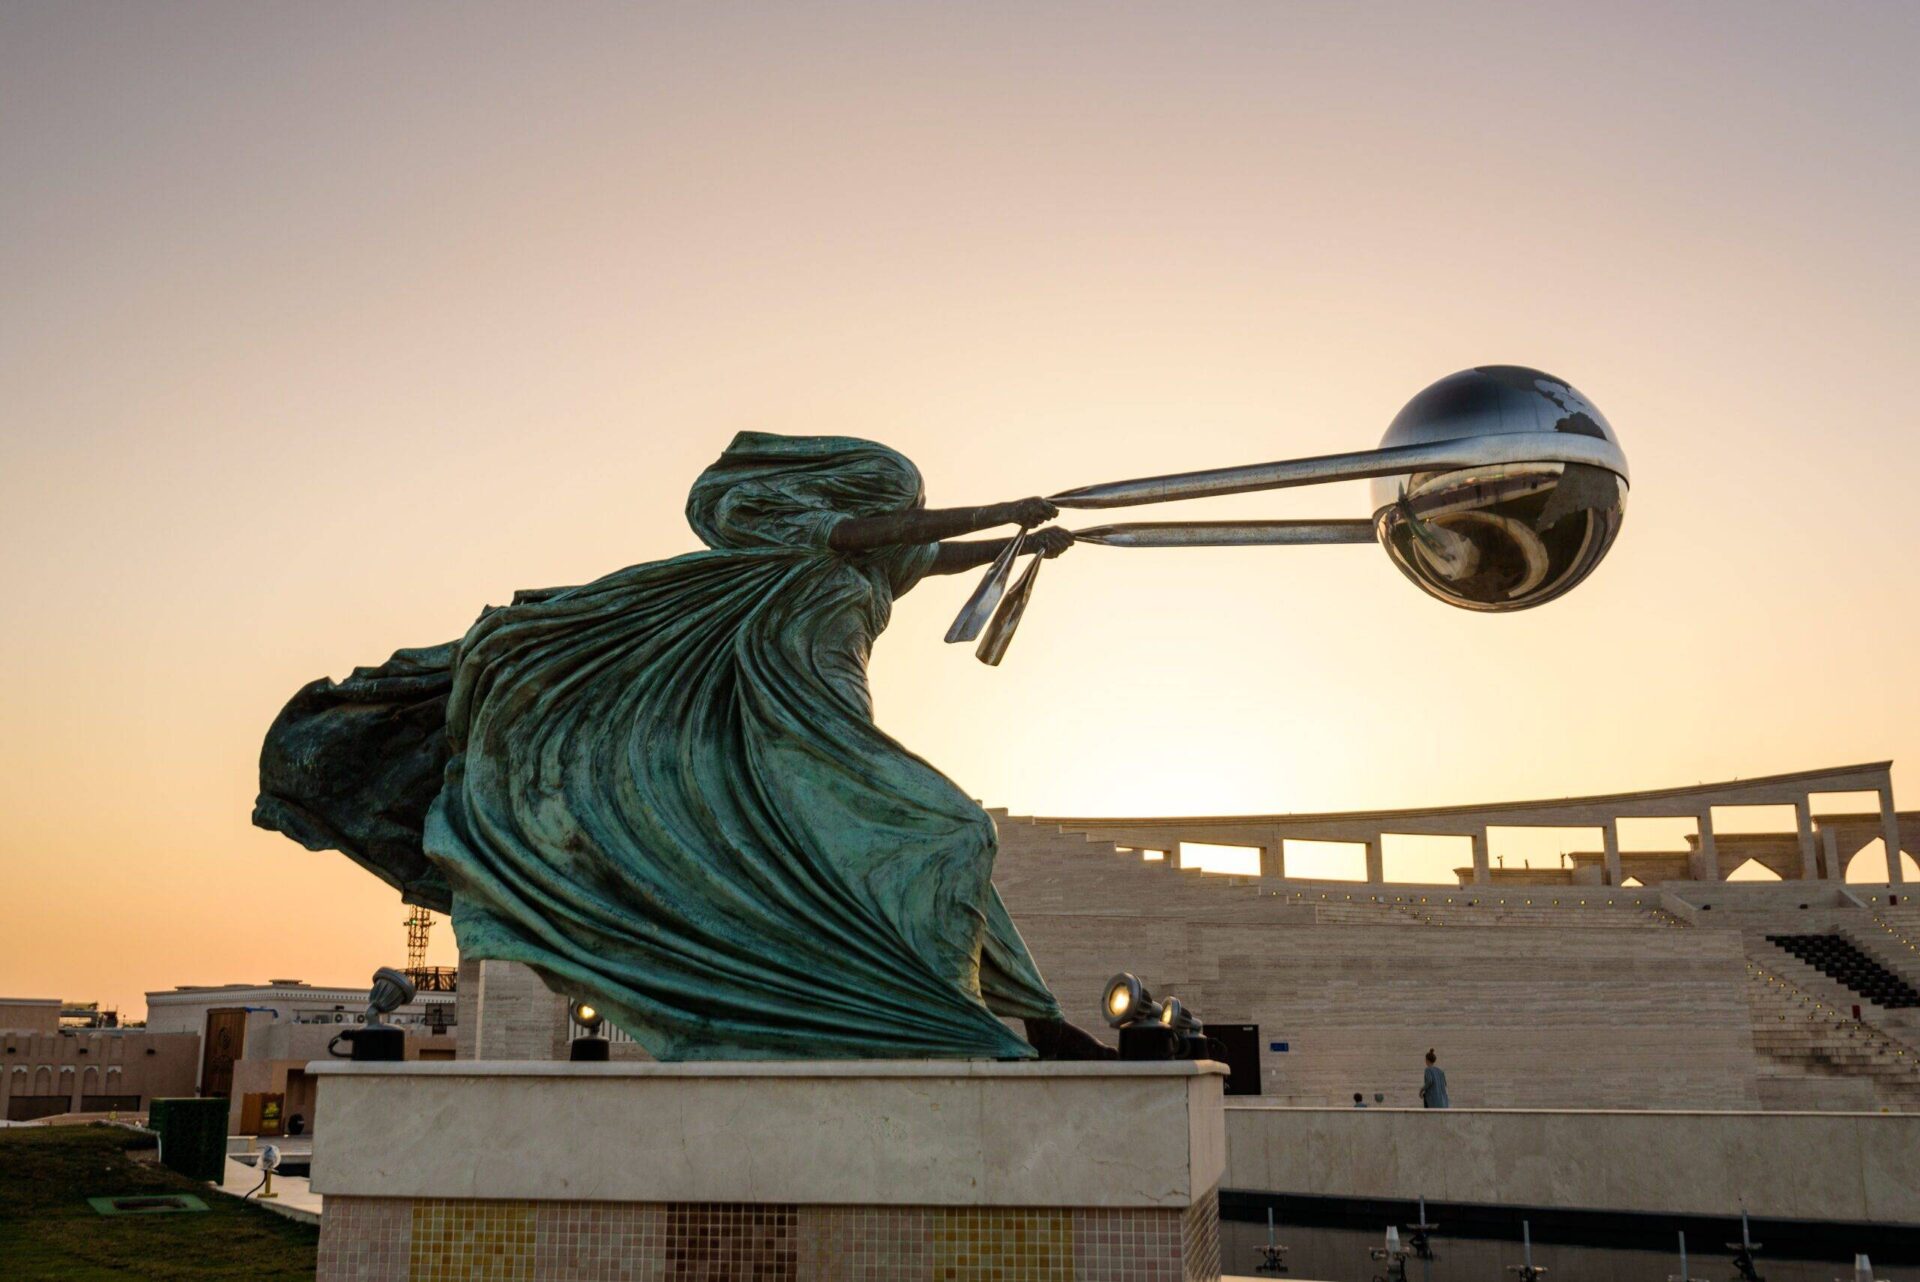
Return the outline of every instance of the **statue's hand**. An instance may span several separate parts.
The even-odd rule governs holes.
[[[1062,527],[1054,526],[1037,531],[1029,537],[1028,547],[1038,552],[1043,558],[1050,559],[1058,556],[1074,543],[1074,535]]]
[[[1052,519],[1058,515],[1058,508],[1052,503],[1040,497],[1033,497],[998,505],[994,514],[1000,516],[1000,523],[1013,523],[1028,528]]]

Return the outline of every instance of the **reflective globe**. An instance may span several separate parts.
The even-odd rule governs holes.
[[[1564,381],[1537,370],[1515,366],[1483,366],[1450,375],[1415,396],[1387,428],[1382,448],[1525,433],[1570,433],[1605,441],[1607,465],[1527,459],[1527,449],[1489,451],[1506,459],[1454,470],[1422,472],[1379,478],[1373,482],[1376,536],[1400,570],[1430,595],[1457,607],[1482,611],[1509,611],[1534,607],[1561,596],[1587,576],[1603,558],[1619,532],[1627,493],[1626,464],[1612,428],[1591,403]]]

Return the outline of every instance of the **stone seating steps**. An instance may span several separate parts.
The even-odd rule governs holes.
[[[1372,924],[1414,924],[1441,927],[1474,927],[1505,926],[1568,929],[1662,928],[1681,923],[1662,911],[1622,904],[1609,907],[1603,900],[1583,906],[1576,903],[1559,906],[1482,904],[1475,906],[1409,902],[1401,903],[1317,903],[1302,899],[1313,907],[1318,921],[1333,923]]]
[[[1841,934],[1795,934],[1767,934],[1768,942],[1799,961],[1810,966],[1851,992],[1859,1000],[1874,1003],[1888,1010],[1920,1007],[1920,992]]]
[[[1912,982],[1920,981],[1920,909],[1914,909],[1916,920],[1908,923],[1882,906],[1869,912],[1867,924],[1855,926],[1850,933],[1856,943],[1875,956],[1884,964]]]
[[[1817,1044],[1755,1042],[1760,1055],[1779,1061],[1780,1067],[1776,1074],[1763,1067],[1761,1075],[1796,1076],[1810,1075],[1866,1078],[1873,1083],[1877,1097],[1901,1111],[1920,1111],[1920,1085],[1885,1060],[1862,1054],[1835,1051],[1829,1047]]]
[[[1258,1022],[1263,1040],[1288,1042],[1289,1052],[1266,1054],[1267,1094],[1283,1102],[1338,1107],[1350,1105],[1352,1092],[1386,1091],[1391,1106],[1413,1106],[1420,1057],[1429,1045],[1439,1047],[1459,1106],[1723,1108],[1755,1107],[1754,1097],[1741,1091],[1757,1068],[1736,940],[1722,933],[1691,939],[1688,932],[1560,931],[1493,928],[1410,931],[1401,926],[1341,924],[1277,932],[1264,944],[1254,932],[1215,933],[1218,977],[1169,988],[1207,1016]]]
[[[1609,901],[1601,896],[1583,906],[1578,894],[1547,896],[1528,905],[1529,895],[1464,895],[1446,888],[1379,887],[1355,882],[1352,890],[1301,891],[1256,878],[1180,867],[1175,858],[1151,859],[1081,833],[994,811],[1001,833],[1002,858],[996,868],[996,882],[1016,883],[1028,910],[1098,911],[1105,907],[1157,902],[1166,911],[1220,912],[1227,907],[1290,921],[1299,917],[1274,912],[1281,906],[1317,914],[1311,919],[1348,924],[1573,927],[1644,927],[1672,925],[1675,920],[1648,902]],[[1482,898],[1486,902],[1468,906],[1467,898]]]
[[[1744,950],[1752,963],[1790,982],[1813,998],[1849,1015],[1851,1006],[1857,1003],[1874,1013],[1875,1022],[1879,1022],[1880,1008],[1800,958],[1772,944],[1765,929],[1742,930]]]
[[[1894,905],[1878,902],[1871,904],[1871,911],[1886,922],[1910,936],[1920,934],[1920,895],[1903,894],[1899,905]]]
[[[1344,904],[1313,905],[1314,918],[1318,923],[1337,924],[1418,925],[1427,923],[1416,912],[1401,905],[1359,904]]]
[[[1596,895],[1588,904],[1577,891],[1538,894],[1460,890],[1448,887],[1388,887],[1352,882],[1353,890],[1300,891],[1271,889],[1277,884],[1257,877],[1216,873],[1181,866],[1173,853],[1157,860],[1079,832],[994,810],[1007,860],[997,874],[1054,873],[1082,883],[1091,859],[1116,897],[1178,895],[1167,904],[1212,911],[1230,897],[1249,903],[1288,904],[1315,909],[1317,921],[1365,924],[1611,928],[1685,925],[1659,907],[1657,894],[1636,903]],[[1075,891],[1081,901],[1086,899],[1084,887]],[[1059,908],[1074,907],[1062,897]]]
[[[1862,1022],[1869,1024],[1891,1040],[1920,1055],[1920,1045],[1909,1045],[1913,1042],[1912,1024],[1903,1019],[1901,1013],[1890,1013],[1884,1008],[1862,998],[1801,963],[1779,964],[1781,960],[1777,952],[1774,957],[1766,958],[1764,963],[1778,975],[1799,987],[1809,996],[1838,1012],[1837,1017],[1852,1021],[1854,1008],[1859,1007]]]
[[[1754,1052],[1738,940],[1726,932],[1410,928],[1406,925],[1249,921],[1036,912],[1010,896],[1007,903],[1053,989],[1076,1020],[1097,1009],[1101,985],[1117,970],[1134,970],[1159,997],[1176,996],[1209,1021],[1259,1025],[1268,1094],[1296,1102],[1340,1106],[1356,1091],[1386,1090],[1394,1104],[1411,1105],[1425,1049],[1438,1046],[1459,1106],[1677,1108],[1757,1107]]]
[[[1695,926],[1662,910],[1658,891],[1630,897],[1565,888],[1508,889],[1284,882],[1207,873],[1030,819],[996,815],[1002,834],[996,881],[1057,994],[1074,1013],[1096,1008],[1102,983],[1117,969],[1136,970],[1159,995],[1178,995],[1210,1020],[1258,1023],[1263,1041],[1287,1042],[1291,1051],[1264,1055],[1268,1098],[1277,1102],[1346,1107],[1354,1090],[1387,1092],[1389,1105],[1412,1106],[1419,1057],[1430,1044],[1441,1048],[1459,1106],[1717,1108],[1758,1107],[1757,1082],[1800,1081],[1771,1098],[1879,1099],[1884,1106],[1920,1111],[1920,1084],[1888,1042],[1835,1025],[1830,1001],[1769,1003],[1774,1029],[1748,992],[1749,939],[1778,954],[1780,969],[1799,965],[1764,942],[1765,929],[1828,929],[1820,909],[1708,913]],[[1870,924],[1859,908],[1846,908],[1849,921]],[[1849,1091],[1819,1085],[1851,1078]]]
[[[1781,1065],[1778,1075],[1819,1075],[1873,1078],[1878,1094],[1904,1111],[1920,1111],[1920,1087],[1887,1061],[1862,1053],[1838,1052],[1819,1044],[1756,1042],[1756,1050],[1762,1055],[1779,1061]],[[1771,1075],[1763,1066],[1762,1075]]]
[[[1640,902],[1597,896],[1584,900],[1579,894],[1493,895],[1459,890],[1369,886],[1357,883],[1353,892],[1285,892],[1287,900],[1314,907],[1321,920],[1351,922],[1414,923],[1432,926],[1530,926],[1560,929],[1683,927],[1687,924],[1658,906],[1653,896]]]
[[[1844,936],[1860,951],[1909,984],[1920,989],[1920,939],[1905,937],[1886,922],[1885,907],[1865,912],[1853,905],[1769,913],[1732,916],[1716,921],[1701,920],[1704,926],[1738,925],[1746,942],[1748,954],[1756,963],[1776,970],[1825,1000],[1838,1003],[1846,989],[1797,958],[1789,959],[1768,941],[1766,936],[1788,934],[1834,934]],[[1857,995],[1846,999],[1849,1003],[1861,999]]]
[[[1419,911],[1434,925],[1530,925],[1559,929],[1584,928],[1663,928],[1675,923],[1672,919],[1662,920],[1660,910],[1624,905],[1609,907],[1597,903],[1592,905],[1476,907],[1445,906],[1424,908]]]
[[[1887,1106],[1904,1111],[1920,1111],[1920,1058],[1872,1027],[1853,1021],[1850,1016],[1807,994],[1787,980],[1749,962],[1748,996],[1753,1012],[1755,1052],[1778,1066],[1761,1070],[1772,1075],[1822,1075],[1864,1077],[1872,1081],[1877,1097]]]
[[[1788,1021],[1771,1028],[1763,1022],[1755,1025],[1756,1048],[1764,1047],[1768,1053],[1797,1053],[1804,1050],[1835,1064],[1896,1064],[1894,1057],[1868,1039],[1849,1034],[1843,1027],[1825,1024],[1813,1029],[1794,1022],[1792,1016],[1776,1017]]]
[[[1178,868],[1172,860],[1147,860],[1135,851],[1120,851],[1112,842],[1096,841],[1024,818],[992,811],[1000,831],[1001,849],[994,876],[1004,895],[1021,899],[1028,911],[1089,912],[1138,911],[1152,904],[1171,914],[1212,913],[1242,905],[1249,907],[1276,897],[1261,894],[1255,878],[1235,877]]]

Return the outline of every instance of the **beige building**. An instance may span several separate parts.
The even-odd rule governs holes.
[[[71,1113],[142,1113],[153,1098],[193,1094],[198,1037],[140,1029],[73,1029],[61,1027],[62,1003],[56,999],[0,998],[0,1118],[16,1123]]]
[[[361,1026],[367,1003],[367,988],[313,986],[295,979],[274,979],[258,985],[186,986],[147,993],[148,1029],[194,1038],[193,1087],[183,1093],[230,1097],[230,1132],[240,1133],[249,1116],[247,1100],[276,1097],[284,1125],[299,1117],[301,1129],[311,1133],[316,1121],[313,1077],[305,1070],[309,1062],[330,1058],[329,1045],[343,1032]],[[424,992],[387,1018],[406,1032],[407,1059],[453,1059],[455,995],[449,992]],[[343,1041],[338,1048],[343,1056],[351,1049]]]
[[[53,1033],[59,1030],[63,1002],[54,999],[0,998],[0,1030],[25,1033]]]

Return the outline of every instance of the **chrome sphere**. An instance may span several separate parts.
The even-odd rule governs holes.
[[[1376,535],[1397,566],[1424,591],[1449,604],[1478,611],[1511,611],[1540,605],[1565,593],[1587,576],[1605,555],[1620,530],[1627,491],[1626,464],[1612,428],[1590,402],[1565,382],[1537,370],[1515,366],[1484,366],[1457,373],[1430,386],[1405,405],[1382,439],[1382,448],[1523,433],[1573,433],[1610,443],[1609,464],[1526,460],[1524,449],[1508,460],[1459,469],[1383,477],[1373,481]]]

